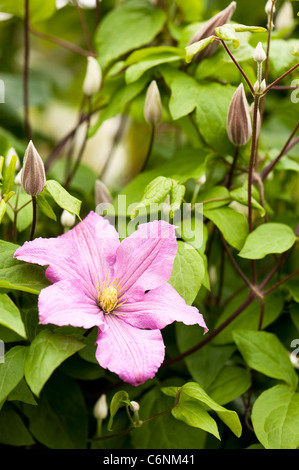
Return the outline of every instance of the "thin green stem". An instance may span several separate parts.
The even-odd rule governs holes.
[[[27,139],[30,140],[32,139],[32,133],[29,116],[29,68],[30,52],[29,29],[29,23],[30,19],[29,14],[29,6],[30,8],[29,0],[25,0],[25,7],[24,30],[24,57],[23,80],[23,94],[24,108],[25,130]]]
[[[231,186],[234,173],[238,158],[239,154],[239,146],[236,146],[234,156],[232,165],[230,170],[226,187],[229,189]]]

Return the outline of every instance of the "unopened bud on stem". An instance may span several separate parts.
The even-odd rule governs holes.
[[[104,183],[100,180],[96,180],[95,187],[95,200],[96,206],[103,203],[112,203],[112,198],[109,190]]]
[[[66,210],[63,210],[60,220],[63,227],[67,229],[71,228],[75,223],[76,219],[76,215],[72,214]]]
[[[46,183],[46,178],[44,164],[40,156],[32,142],[30,141],[26,150],[23,162],[23,166],[21,176],[21,182],[24,189],[26,193],[32,196],[35,196],[39,194],[44,190]]]
[[[266,83],[265,79],[263,79],[262,82],[257,81],[254,85],[254,87],[253,87],[256,94],[263,94],[267,86]]]
[[[101,420],[105,419],[108,415],[108,408],[107,404],[106,395],[104,394],[102,394],[96,403],[93,410],[93,414],[96,419]]]
[[[273,12],[274,15],[276,8],[274,7],[276,6],[272,4],[275,3],[271,0],[268,0],[265,7],[265,11],[268,16],[270,16],[271,12],[271,9]],[[273,11],[272,9],[273,8]]]
[[[83,91],[86,96],[92,96],[96,94],[100,90],[102,83],[102,73],[101,68],[97,60],[94,57],[90,56],[87,59],[87,68],[85,77],[83,85]]]
[[[150,84],[147,90],[145,101],[144,110],[144,117],[147,122],[152,125],[157,125],[161,121],[162,117],[162,106],[160,94],[157,84],[154,79]]]
[[[251,137],[252,133],[252,128],[251,119],[248,107],[248,103],[246,97],[244,89],[242,82],[235,92],[232,98],[229,108],[227,122],[227,130],[228,136],[231,142],[236,146],[242,146],[248,143]]]
[[[275,26],[277,30],[281,30],[292,27],[294,23],[294,16],[292,4],[288,1],[286,1],[279,10],[276,17]]]
[[[262,46],[261,42],[259,42],[253,54],[253,59],[258,63],[263,63],[266,59],[266,54]]]
[[[191,39],[188,44],[189,45],[215,34],[215,28],[219,27],[229,22],[236,8],[237,4],[234,0],[228,7],[220,12],[205,23],[196,33]],[[193,60],[198,61],[211,56],[215,52],[219,46],[219,41],[215,41],[209,45],[203,50],[199,52],[194,56]]]

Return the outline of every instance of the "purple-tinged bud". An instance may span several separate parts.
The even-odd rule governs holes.
[[[21,182],[24,189],[26,193],[32,196],[35,196],[41,193],[45,187],[46,183],[46,178],[44,164],[32,141],[30,141],[26,150],[23,162],[23,165],[21,177]]]
[[[252,128],[251,119],[249,111],[248,104],[245,93],[244,88],[242,82],[235,92],[232,98],[229,108],[227,122],[227,130],[228,136],[231,142],[236,146],[242,146],[248,143],[252,135]]]
[[[157,84],[154,79],[150,84],[147,90],[145,99],[144,112],[144,117],[147,122],[152,125],[157,125],[161,121],[162,117],[162,106],[160,94]]]
[[[234,0],[228,7],[220,12],[205,23],[197,32],[191,39],[188,44],[189,45],[215,34],[215,28],[219,27],[229,22],[236,8],[237,4]],[[193,59],[195,61],[199,61],[211,56],[215,52],[219,46],[219,41],[215,41],[210,44],[204,49],[196,54]]]

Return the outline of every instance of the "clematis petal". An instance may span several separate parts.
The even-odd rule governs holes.
[[[208,331],[203,316],[199,313],[197,308],[187,305],[185,301],[170,284],[166,283],[164,285],[152,290],[145,294],[142,300],[135,302],[126,302],[117,309],[117,313],[121,314],[123,321],[138,328],[161,329],[175,321],[182,322],[187,325],[197,324],[205,329],[205,333]]]
[[[76,279],[60,281],[42,290],[38,299],[39,319],[42,324],[47,324],[49,323],[61,326],[71,325],[75,327],[82,327],[88,329],[98,325],[104,327],[103,314],[93,299],[84,293],[83,285],[80,280]]]
[[[175,235],[175,227],[164,221],[156,221],[149,223],[140,225],[136,231],[127,238],[123,240],[118,248],[114,270],[114,277],[119,278],[122,286],[121,293],[136,300],[141,298],[143,294],[146,290],[153,289],[168,281],[171,275],[174,260],[177,250],[177,241]]]
[[[131,384],[137,386],[154,377],[164,358],[164,352],[165,348],[162,336],[159,330],[146,330],[138,329],[122,321],[121,318],[112,314],[105,316],[106,329],[99,331],[97,342],[96,358],[101,366],[117,374],[122,380]]]
[[[108,269],[110,269],[115,259],[116,251],[120,244],[117,233],[113,226],[107,221],[92,211],[84,220],[75,227],[59,237],[46,239],[40,238],[27,242],[21,247],[16,250],[14,257],[27,262],[39,264],[43,266],[49,265],[46,271],[46,277],[52,282],[56,282],[64,279],[81,278],[85,286],[94,297],[97,295],[96,288],[97,279],[100,283],[104,278]]]

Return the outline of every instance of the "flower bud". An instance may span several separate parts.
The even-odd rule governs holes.
[[[254,90],[256,94],[263,94],[266,88],[266,82],[264,78],[262,81],[263,82],[256,81],[256,82],[253,87]]]
[[[5,163],[6,167],[8,167],[10,163],[11,159],[14,155],[17,157],[16,164],[16,168],[15,166],[16,171],[20,170],[20,161],[16,151],[12,146],[8,151],[5,159]]]
[[[17,185],[21,186],[22,182],[21,183],[22,173],[22,168],[17,174],[15,177],[14,182]]]
[[[265,7],[265,11],[268,16],[271,14],[271,9],[273,8],[273,12],[274,14],[276,9],[275,5],[273,5],[273,2],[272,0],[268,0]],[[272,8],[272,4],[273,6]]]
[[[96,419],[101,420],[105,419],[108,415],[108,408],[107,404],[106,395],[104,394],[102,394],[95,404],[94,408],[93,409],[93,414]]]
[[[155,80],[153,80],[148,87],[145,99],[144,112],[144,117],[147,122],[152,125],[156,125],[161,121],[162,117],[162,106],[160,94],[157,84]]]
[[[261,42],[259,42],[253,54],[253,59],[258,63],[263,63],[266,59],[266,54],[262,46]]]
[[[46,178],[44,164],[32,141],[30,141],[26,150],[23,162],[23,167],[21,177],[21,182],[24,189],[26,193],[32,196],[35,196],[41,193],[45,187],[46,183]]]
[[[66,228],[70,228],[71,227],[75,224],[76,218],[77,217],[73,214],[72,214],[66,210],[63,210],[60,220],[62,226]]]
[[[232,98],[229,108],[227,122],[227,130],[228,136],[230,140],[234,145],[238,146],[242,146],[246,144],[250,140],[252,133],[252,128],[251,119],[248,107],[248,103],[246,97],[244,89],[242,82],[235,92]]]
[[[290,2],[286,1],[279,10],[276,17],[275,26],[277,30],[281,30],[292,27],[294,23],[294,17],[293,8]]]
[[[139,411],[140,407],[139,403],[135,401],[131,401],[130,404],[131,410],[135,413]]]
[[[96,206],[103,203],[112,203],[112,198],[109,190],[105,184],[100,180],[97,180],[95,184],[95,200]]]
[[[90,56],[87,59],[87,68],[85,77],[83,85],[83,91],[86,96],[92,96],[96,94],[100,90],[102,83],[102,73],[101,68],[97,60],[94,57]]]
[[[213,17],[202,26],[191,39],[188,44],[189,45],[215,34],[215,28],[219,27],[229,22],[236,8],[237,4],[234,0],[227,8],[223,10]],[[215,52],[219,46],[219,41],[215,41],[210,44],[204,49],[196,54],[193,59],[194,61],[198,61],[211,56]]]

